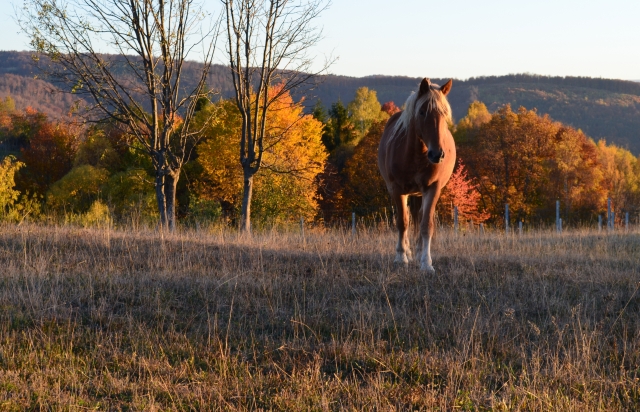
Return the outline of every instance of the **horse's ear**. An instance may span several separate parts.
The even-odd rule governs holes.
[[[422,79],[419,90],[419,96],[423,95],[429,92],[431,85],[431,83],[429,79],[425,78]]]
[[[449,80],[449,81],[442,86],[441,87],[440,89],[443,94],[445,96],[450,92],[452,84],[452,79]]]

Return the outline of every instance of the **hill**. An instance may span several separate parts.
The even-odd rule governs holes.
[[[640,152],[640,83],[631,81],[576,77],[551,77],[526,74],[472,78],[465,80],[454,80],[454,86],[449,98],[455,119],[459,119],[465,115],[468,105],[475,100],[481,100],[492,111],[505,104],[510,104],[515,109],[520,106],[536,110],[541,114],[549,114],[553,119],[583,130],[589,136],[597,140],[602,138],[628,149],[637,156]],[[30,52],[1,51],[0,56],[0,99],[11,93],[19,109],[29,105],[54,117],[67,113],[76,98],[62,94],[50,94],[48,82],[33,78],[37,75],[31,62]],[[305,97],[306,105],[311,107],[319,100],[327,107],[340,99],[345,103],[351,100],[357,88],[364,86],[377,91],[380,102],[393,101],[400,106],[417,85],[420,78],[376,75],[358,78],[345,76],[329,75],[322,77],[320,83],[315,89],[300,91],[295,98]],[[225,66],[214,66],[208,82],[209,86],[220,92],[223,97],[230,97],[234,91]],[[185,67],[184,85],[188,88],[198,68],[198,63],[190,62]],[[431,79],[437,83],[442,83],[447,79]]]

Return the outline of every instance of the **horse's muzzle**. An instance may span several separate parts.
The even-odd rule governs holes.
[[[427,153],[427,157],[430,162],[436,164],[440,163],[444,159],[445,155],[443,150],[438,151],[434,151],[430,150]]]

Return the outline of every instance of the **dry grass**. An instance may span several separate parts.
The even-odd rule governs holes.
[[[310,233],[304,243],[299,235],[268,233],[247,240],[232,233],[185,233],[162,237],[154,233],[115,232],[69,228],[1,226],[0,239],[0,410],[436,410],[640,410],[640,235],[621,235],[532,233],[523,237],[440,235],[434,247],[436,275],[428,276],[413,268],[396,270],[393,266],[393,233],[373,231],[354,237],[342,232]]]

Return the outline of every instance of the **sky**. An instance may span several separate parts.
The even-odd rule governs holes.
[[[469,0],[428,1],[408,0],[335,0],[316,22],[323,30],[323,38],[316,48],[318,58],[331,55],[338,58],[330,69],[330,73],[349,76],[386,75],[466,79],[471,77],[523,73],[558,76],[583,76],[633,80],[640,80],[640,0],[577,1],[571,0],[504,1],[500,0],[475,1]],[[14,8],[22,4],[12,0],[0,0],[0,50],[28,50],[28,40],[14,22]]]

